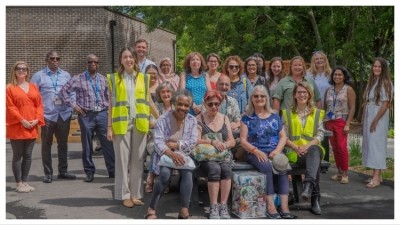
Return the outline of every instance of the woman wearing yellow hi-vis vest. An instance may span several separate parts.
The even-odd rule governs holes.
[[[149,88],[149,80],[148,75],[140,72],[138,65],[138,59],[136,53],[131,47],[124,47],[119,54],[119,67],[116,74],[107,74],[110,96],[107,138],[113,142],[115,153],[115,176],[114,199],[121,200],[123,205],[130,208],[136,205],[141,205],[144,203],[140,200],[143,196],[143,181],[142,177],[143,171],[143,160],[145,151],[147,131],[149,131],[150,103],[152,105]]]
[[[282,110],[282,115],[288,138],[286,146],[290,148],[287,153],[288,158],[291,163],[296,163],[306,168],[305,177],[303,181],[304,190],[301,194],[301,198],[305,201],[311,201],[311,212],[317,215],[321,215],[320,200],[319,173],[321,160],[325,152],[324,148],[320,144],[324,137],[324,130],[323,125],[324,111],[316,108],[313,102],[313,93],[306,82],[300,82],[295,85],[293,93],[293,104],[291,108]]]

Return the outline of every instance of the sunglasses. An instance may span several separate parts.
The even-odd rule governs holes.
[[[90,64],[94,64],[92,63],[98,64],[98,61],[89,61],[86,63]]]
[[[266,96],[264,95],[253,95],[253,98],[266,98]]]
[[[220,103],[218,102],[209,102],[211,103],[207,103],[208,108],[209,107],[213,107],[214,106],[219,107],[220,105]]]
[[[23,67],[16,67],[15,70],[18,71],[23,72],[27,72],[27,68]]]
[[[239,65],[229,65],[229,69],[239,69]]]
[[[60,61],[60,57],[50,57],[48,58],[52,61],[57,60],[55,61]]]

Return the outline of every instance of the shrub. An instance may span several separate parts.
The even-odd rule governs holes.
[[[390,128],[388,132],[388,138],[394,138],[394,129],[392,128]]]
[[[350,161],[350,166],[357,166],[362,164],[361,144],[360,138],[361,137],[356,136],[350,137],[349,145]]]

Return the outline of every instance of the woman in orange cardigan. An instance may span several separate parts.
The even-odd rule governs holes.
[[[36,190],[26,182],[31,165],[32,157],[32,153],[36,138],[38,137],[38,126],[43,126],[44,124],[43,105],[40,93],[36,85],[28,82],[30,76],[28,63],[22,61],[18,61],[11,67],[10,82],[6,89],[6,137],[10,139],[11,145],[13,151],[12,168],[16,183],[16,191],[20,193],[26,193]]]

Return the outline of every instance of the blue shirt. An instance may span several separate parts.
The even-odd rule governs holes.
[[[54,73],[47,67],[35,73],[32,77],[31,82],[37,85],[39,89],[43,101],[44,113],[44,117],[48,120],[55,122],[57,122],[59,114],[64,121],[71,117],[72,113],[72,108],[63,103],[59,105],[55,104],[55,96],[58,96],[59,100],[63,99],[58,95],[63,85],[69,81],[71,77],[69,73],[63,70],[59,69]],[[76,98],[75,93],[73,93],[71,97],[74,99]]]
[[[244,115],[241,121],[247,126],[248,130],[248,142],[260,150],[264,152],[269,153],[276,149],[279,141],[279,133],[282,129],[282,122],[278,114],[272,113],[268,118],[264,119],[259,118],[256,114],[251,115],[253,116]]]
[[[155,65],[155,63],[153,61],[149,60],[146,58],[143,62],[139,62],[139,66],[140,72],[144,74],[147,66],[151,64]]]
[[[249,98],[253,89],[253,87],[250,82],[245,76],[241,76],[238,82],[233,83],[232,81],[231,84],[231,89],[227,93],[228,96],[232,97],[237,100],[241,115],[246,109],[246,107],[248,103]],[[246,82],[246,85],[243,83]]]

